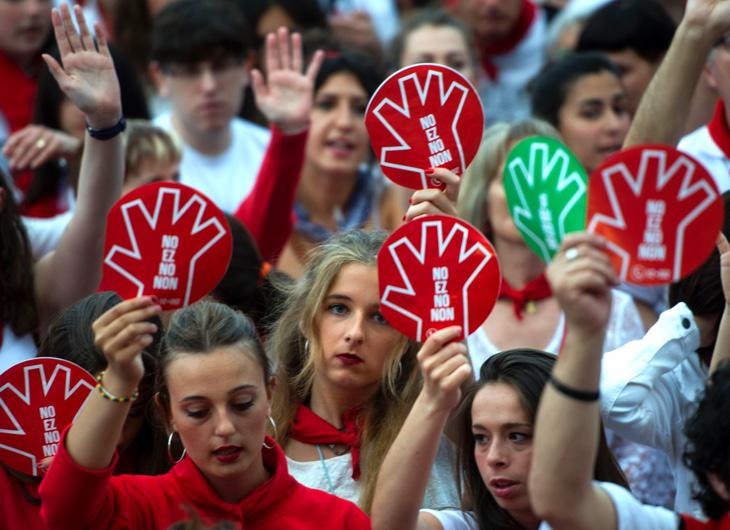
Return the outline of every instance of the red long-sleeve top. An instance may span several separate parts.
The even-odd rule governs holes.
[[[40,505],[38,501],[38,486],[36,482],[25,481],[12,477],[4,467],[0,466],[0,530],[11,530],[15,529],[32,530],[46,530],[46,526],[42,521],[40,515]]]
[[[256,242],[263,259],[272,262],[278,256],[292,233],[294,224],[293,211],[295,196],[304,161],[304,154],[308,131],[292,135],[285,135],[276,126],[271,127],[271,137],[253,188],[234,215],[249,231]]]
[[[238,503],[229,503],[219,497],[193,462],[187,456],[167,474],[156,476],[127,475],[111,476],[117,457],[107,469],[92,470],[81,467],[72,460],[63,443],[40,487],[42,503],[41,516],[50,530],[107,529],[152,530],[169,528],[173,523],[190,518],[183,506],[196,510],[205,525],[224,520],[233,523],[236,529],[276,530],[283,529],[298,530],[371,529],[369,518],[354,504],[324,492],[306,487],[297,482],[288,472],[283,450],[268,437],[267,442],[273,449],[262,448],[264,464],[272,474],[270,478]]]
[[[682,516],[684,524],[684,530],[730,530],[730,514],[725,514],[720,520],[700,521],[688,515],[684,514]]]

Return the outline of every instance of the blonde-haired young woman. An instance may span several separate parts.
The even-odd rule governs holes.
[[[514,144],[527,136],[544,136],[559,139],[559,134],[552,126],[540,120],[531,119],[511,124],[499,124],[489,128],[485,133],[478,153],[465,175],[460,191],[458,205],[460,216],[482,230],[494,245],[500,264],[503,277],[502,294],[493,311],[479,330],[468,338],[468,347],[475,374],[488,358],[503,350],[515,348],[534,348],[556,354],[560,353],[566,334],[565,316],[548,287],[544,276],[546,265],[526,244],[513,221],[507,207],[503,182],[503,173],[506,157]],[[617,436],[611,436],[611,446],[633,489],[642,500],[658,504],[669,503],[673,498],[673,481],[668,460],[658,451],[625,441]],[[630,295],[613,288],[612,310],[604,344],[604,351],[611,351],[619,348],[628,342],[643,337],[644,333],[639,313]]]
[[[503,277],[502,293],[493,311],[480,329],[469,338],[468,343],[470,356],[476,373],[487,358],[503,350],[517,347],[541,349],[553,353],[559,353],[565,332],[565,319],[544,278],[545,263],[528,247],[513,221],[507,206],[503,180],[504,165],[509,151],[518,141],[531,136],[544,136],[559,139],[559,133],[550,125],[535,118],[509,124],[497,124],[486,130],[476,157],[465,174],[459,194],[458,207],[460,217],[482,230],[494,245],[500,264]],[[637,309],[628,295],[614,290],[612,316],[604,347],[605,351],[615,349],[629,341],[643,336],[643,329]]]
[[[301,281],[290,288],[287,304],[269,339],[269,350],[278,366],[272,413],[277,425],[277,440],[286,452],[290,471],[300,482],[357,502],[367,513],[372,502],[375,484],[380,466],[421,388],[421,379],[416,358],[417,345],[389,325],[380,313],[376,256],[387,234],[381,232],[352,231],[335,237],[314,250]],[[424,506],[455,505],[457,499],[450,458],[449,442],[443,442],[434,466]]]
[[[416,359],[417,345],[388,324],[380,312],[376,258],[387,233],[356,230],[335,236],[311,252],[302,280],[288,288],[286,305],[269,338],[268,348],[278,366],[272,411],[276,424],[276,439],[286,452],[290,472],[302,483],[357,502],[367,512],[370,508],[380,466],[420,390],[422,382]],[[433,175],[447,184],[446,190],[422,190],[414,193],[405,219],[428,213],[455,213],[459,177],[443,169],[436,169]],[[425,507],[455,506],[457,501],[449,441],[443,440],[433,467],[424,502]]]

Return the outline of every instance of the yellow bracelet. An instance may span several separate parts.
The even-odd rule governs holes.
[[[118,397],[110,393],[103,385],[103,377],[106,372],[102,371],[95,378],[97,382],[96,389],[102,397],[110,401],[117,403],[127,403],[135,401],[139,396],[139,392],[136,388],[131,396]]]

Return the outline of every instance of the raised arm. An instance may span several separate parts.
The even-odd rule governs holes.
[[[42,499],[41,516],[48,528],[75,530],[79,528],[117,528],[124,523],[125,528],[135,520],[142,504],[151,502],[134,488],[128,489],[111,481],[115,451],[137,387],[144,373],[141,353],[151,342],[157,326],[144,320],[160,313],[161,307],[148,297],[122,302],[105,313],[93,323],[95,343],[107,359],[107,369],[99,376],[100,387],[89,395],[82,409],[62,438],[62,442],[42,483],[39,491]],[[150,505],[143,510],[154,510]]]
[[[287,242],[293,228],[292,213],[297,185],[302,171],[309,119],[312,105],[314,81],[324,56],[321,51],[316,52],[304,73],[303,66],[301,36],[295,33],[290,37],[286,28],[280,28],[276,34],[268,34],[266,41],[266,80],[259,70],[252,71],[252,84],[257,105],[272,125],[272,136],[252,191],[234,214],[251,233],[258,245],[264,259],[273,260]]]
[[[91,393],[80,413],[74,421],[65,438],[65,447],[74,462],[85,468],[100,469],[108,467],[111,462],[133,399],[126,399],[134,396],[144,373],[141,353],[152,341],[158,326],[146,320],[159,314],[161,309],[152,296],[122,302],[105,313],[93,323],[95,344],[104,354],[108,363],[100,381],[100,391]],[[111,395],[122,398],[121,402],[110,399]]]
[[[453,342],[460,332],[459,327],[449,327],[432,334],[423,345],[418,356],[424,380],[423,387],[399,433],[385,458],[377,481],[372,508],[373,529],[386,530],[441,529],[440,524],[430,515],[419,513],[441,437],[452,410],[459,404],[461,397],[460,385],[471,376],[471,366],[464,344]]]
[[[28,169],[35,169],[48,161],[62,158],[67,159],[75,159],[81,149],[82,143],[79,139],[65,132],[47,127],[43,125],[31,124],[12,134],[4,144],[2,151],[7,158],[11,169],[23,170]]]
[[[567,236],[554,260],[548,268],[548,277],[554,293],[566,315],[568,334],[555,366],[552,378],[542,396],[537,415],[529,489],[534,511],[549,523],[554,530],[613,530],[617,528],[616,514],[607,493],[592,484],[593,469],[598,447],[599,421],[598,391],[602,348],[605,332],[611,309],[611,290],[618,282],[608,257],[603,251],[604,241],[593,234],[581,233]]]
[[[678,27],[669,49],[641,101],[627,138],[624,143],[624,147],[642,144],[653,143],[676,145],[682,136],[690,109],[694,91],[712,46],[730,26],[730,0],[688,0],[685,15]]]
[[[106,216],[111,206],[120,196],[124,169],[122,140],[120,134],[108,140],[93,139],[87,131],[84,144],[76,204],[73,217],[63,235],[56,251],[39,260],[35,267],[36,293],[42,325],[56,313],[84,296],[94,292],[100,279]],[[89,126],[95,129],[106,129],[115,126],[122,116],[120,90],[110,53],[100,28],[96,26],[97,40],[95,44],[79,5],[74,8],[80,32],[76,32],[68,6],[61,3],[60,10],[54,9],[52,16],[54,31],[60,52],[62,65],[48,55],[42,56],[64,94],[84,113]]]
[[[730,246],[724,234],[720,233],[718,237],[717,244],[718,250],[720,254],[720,266],[723,290],[726,303],[720,323],[714,349],[710,367],[710,375],[712,375],[721,364],[726,363],[730,360]]]

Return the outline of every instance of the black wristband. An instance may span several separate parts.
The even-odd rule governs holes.
[[[549,381],[555,390],[567,397],[580,401],[589,402],[597,401],[599,399],[600,395],[599,391],[585,391],[576,389],[568,386],[559,381],[551,374]]]
[[[119,121],[114,126],[106,128],[97,129],[93,128],[86,124],[86,129],[92,138],[103,141],[111,139],[115,137],[126,129],[126,121],[123,114]]]

